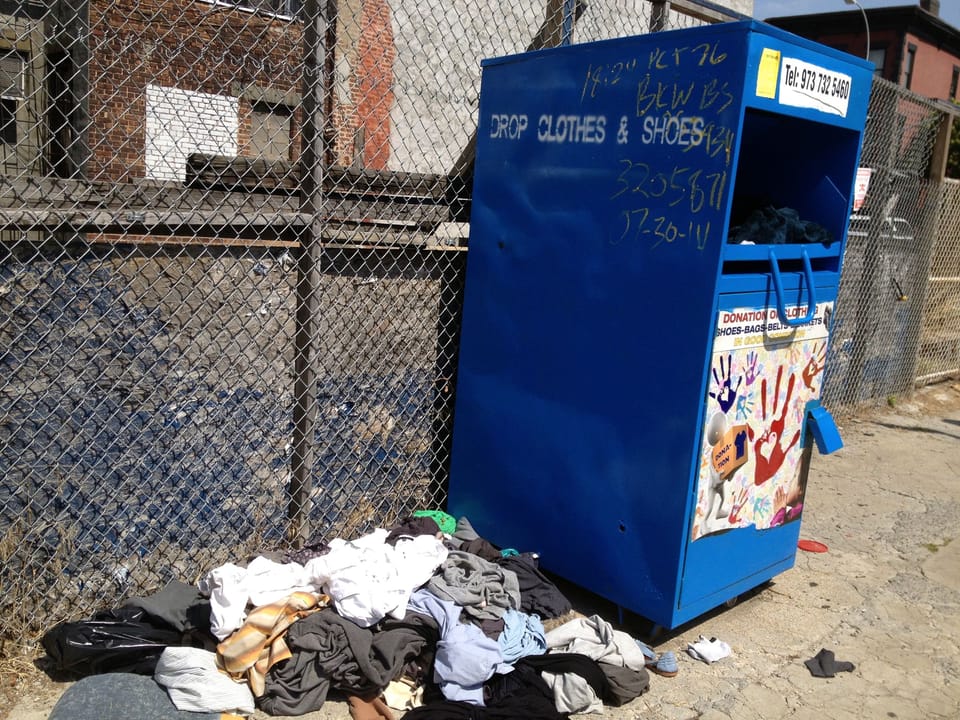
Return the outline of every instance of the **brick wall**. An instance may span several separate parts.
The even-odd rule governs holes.
[[[914,70],[910,90],[926,97],[951,101],[950,90],[953,68],[960,65],[960,57],[916,36],[908,34],[905,40],[905,44],[914,44],[917,48]],[[899,81],[904,83],[905,63]]]
[[[177,126],[166,133],[158,132],[159,115],[153,114],[151,136],[161,144],[151,150],[147,143],[147,88],[154,88],[154,101],[161,100],[160,88],[171,88],[181,92],[165,94],[162,104],[167,111],[177,108],[190,114],[188,98],[194,98],[203,112],[226,111],[228,106],[208,96],[217,96],[232,103],[233,118],[224,127],[209,128],[192,148],[179,145],[180,154],[210,146],[231,148],[221,143],[225,132],[233,132],[235,153],[249,154],[250,114],[254,98],[287,98],[296,103],[300,91],[302,67],[301,23],[206,3],[183,0],[144,0],[140,2],[93,0],[91,7],[90,111],[93,124],[90,134],[92,158],[88,176],[95,180],[128,181],[152,176],[173,179],[168,166],[156,175],[158,166],[168,164],[157,159],[157,153],[169,152],[174,138],[182,139],[202,118],[177,117]],[[389,133],[387,100],[372,106],[363,122],[378,130],[367,134],[374,139],[370,160],[384,164],[382,133]],[[292,159],[299,153],[299,111],[293,112]],[[382,62],[375,67],[377,87],[390,86],[383,78],[390,65]],[[381,59],[393,51],[388,33]],[[383,28],[370,22],[370,32],[379,33]],[[250,91],[268,90],[265,95]]]
[[[363,166],[377,170],[386,168],[390,153],[390,110],[394,100],[393,89],[393,66],[395,54],[390,8],[385,0],[366,0],[363,5],[357,65],[354,71],[353,87],[354,105],[356,109],[355,122],[358,128],[363,128]]]

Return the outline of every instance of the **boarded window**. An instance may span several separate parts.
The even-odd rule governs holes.
[[[292,115],[289,109],[283,106],[269,107],[259,105],[254,107],[251,116],[251,151],[254,156],[269,160],[290,160]]]

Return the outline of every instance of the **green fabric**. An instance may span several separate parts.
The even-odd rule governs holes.
[[[456,530],[456,519],[452,516],[440,510],[419,510],[412,513],[416,517],[428,517],[434,520],[443,533],[452,535]]]

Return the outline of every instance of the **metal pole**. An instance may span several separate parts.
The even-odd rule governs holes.
[[[89,134],[91,123],[89,107],[91,87],[89,80],[90,50],[91,37],[88,0],[69,0],[63,7],[69,15],[62,19],[66,32],[64,41],[73,69],[73,76],[65,79],[69,89],[68,95],[73,109],[68,111],[69,143],[67,154],[69,161],[69,177],[88,180],[92,153]]]
[[[870,54],[870,34],[869,23],[866,12],[858,0],[845,0],[846,4],[854,5],[858,7],[862,14],[864,21],[866,32],[866,48],[865,59],[869,60]]]
[[[328,82],[326,41],[330,18],[337,14],[325,0],[307,0],[304,4],[305,19],[303,44],[304,48],[303,95],[303,127],[300,160],[301,194],[300,203],[301,211],[310,216],[309,229],[301,240],[297,260],[295,331],[295,370],[293,417],[294,423],[288,514],[288,538],[294,546],[301,546],[309,537],[309,516],[311,504],[312,478],[316,454],[318,322],[320,314],[320,292],[323,224],[322,215],[323,203],[325,103]]]

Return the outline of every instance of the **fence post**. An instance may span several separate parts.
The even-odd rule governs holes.
[[[938,128],[937,136],[930,163],[929,178],[939,183],[945,180],[952,132],[952,127],[955,120],[953,113],[946,112],[942,116]]]
[[[670,6],[669,0],[651,0],[650,32],[660,32],[666,30],[668,25]]]
[[[934,208],[933,212],[925,213],[922,226],[922,237],[930,239],[925,248],[926,255],[920,264],[923,280],[922,291],[916,299],[918,310],[916,326],[912,330],[905,347],[911,350],[908,376],[911,389],[915,388],[921,356],[923,352],[923,334],[926,318],[927,302],[930,292],[930,282],[931,270],[938,242],[943,202],[943,182],[945,177],[954,115],[949,112],[942,111],[927,176],[931,183],[930,191],[934,198],[933,202]]]
[[[302,143],[300,157],[300,210],[310,217],[308,228],[298,247],[294,346],[295,350],[294,370],[295,374],[293,414],[294,426],[288,513],[288,538],[294,546],[301,546],[309,536],[309,518],[316,451],[318,332],[322,251],[323,209],[323,184],[325,165],[324,129],[326,121],[326,103],[328,82],[327,35],[330,19],[336,17],[335,5],[321,0],[306,0],[304,4],[305,22],[304,27],[303,116]]]

